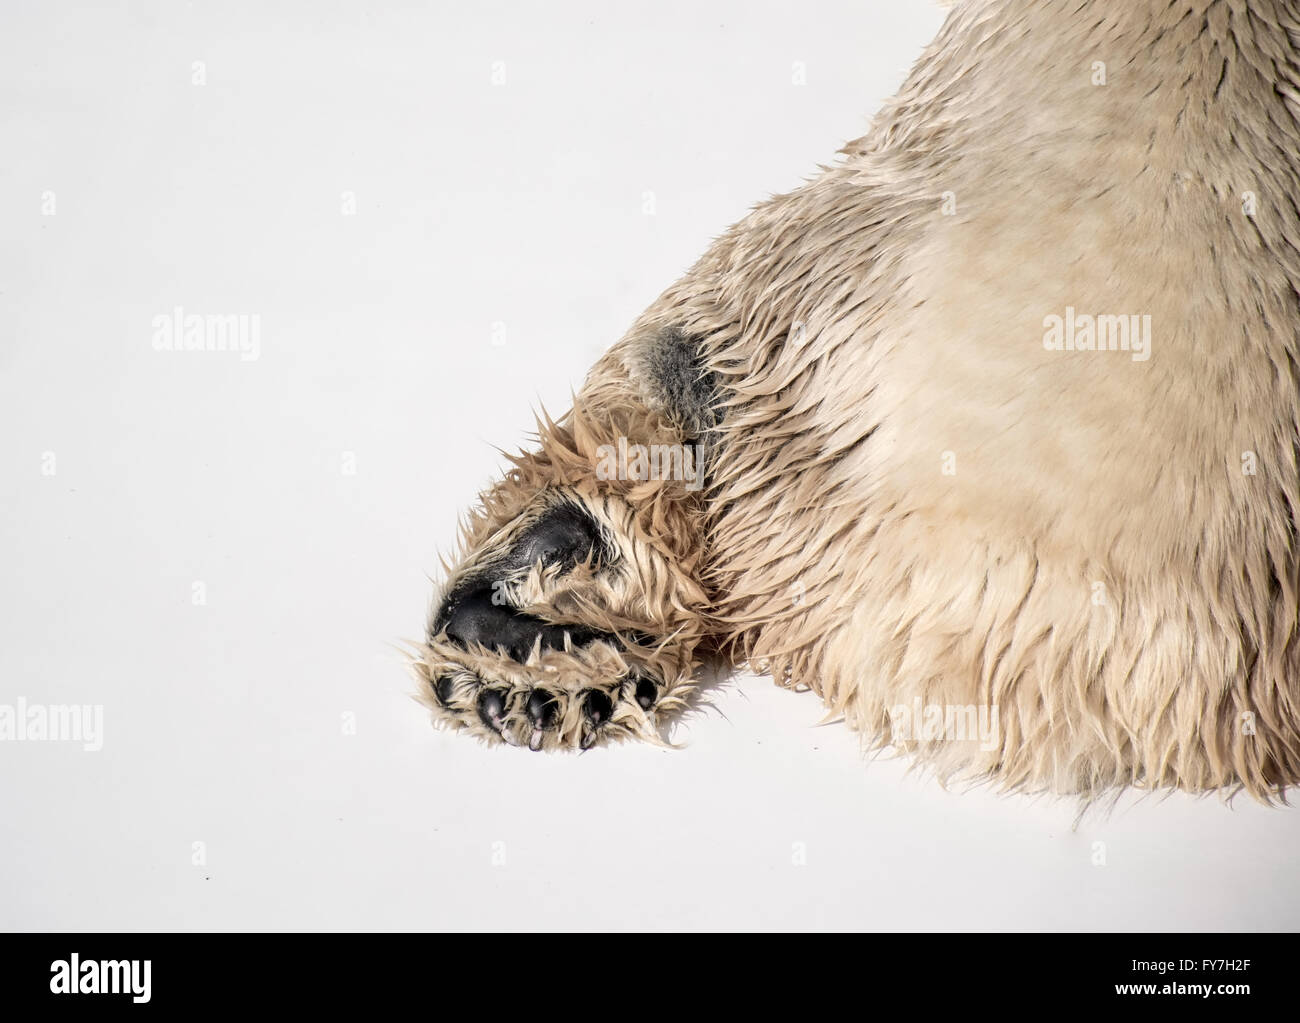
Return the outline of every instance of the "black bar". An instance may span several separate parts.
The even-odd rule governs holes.
[[[691,1012],[724,1006],[729,1017],[747,1006],[766,1015],[787,1011],[804,1017],[848,1011],[871,1016],[889,1004],[928,1009],[1100,1009],[1137,1012],[1238,1012],[1273,1007],[1291,1013],[1296,1003],[1296,938],[1288,934],[621,934],[508,935],[394,934],[9,934],[0,935],[0,1005],[9,1019],[12,1011],[169,1016],[179,1010],[234,1011],[267,1008],[336,1012],[408,1005],[432,1015],[465,1012],[534,1014],[550,1007],[560,1013]],[[84,989],[117,986],[118,993]]]

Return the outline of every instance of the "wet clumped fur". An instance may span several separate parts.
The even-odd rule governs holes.
[[[812,694],[875,749],[894,748],[943,777],[1093,798],[1126,788],[1238,792],[1273,802],[1300,779],[1300,564],[1295,523],[1300,485],[1300,0],[964,0],[863,137],[803,187],[759,204],[658,299],[590,372],[569,413],[550,421],[470,514],[415,665],[436,720],[486,739],[539,749],[582,749],[626,738],[665,744],[671,722],[697,702],[703,666],[717,658]],[[609,453],[699,446],[701,478],[690,483],[635,460],[611,478]],[[478,593],[459,635],[448,595]],[[951,731],[970,711],[985,715],[981,735]]]

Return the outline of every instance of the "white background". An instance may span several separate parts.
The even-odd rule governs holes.
[[[865,126],[942,20],[926,1],[335,5],[5,5],[0,32],[0,602],[0,701],[102,704],[105,748],[92,754],[71,743],[0,743],[0,926],[7,928],[842,928],[895,929],[1294,928],[1300,925],[1300,813],[1212,799],[1130,799],[1074,825],[1073,803],[946,792],[897,761],[866,762],[841,726],[817,728],[818,701],[743,677],[717,696],[719,711],[685,723],[680,753],[633,746],[548,758],[433,731],[391,642],[421,635],[439,551],[449,551],[458,515],[530,428],[534,406],[561,411],[593,359],[750,204],[797,185]],[[260,315],[261,357],[152,349],[152,318],[179,305],[191,313]]]

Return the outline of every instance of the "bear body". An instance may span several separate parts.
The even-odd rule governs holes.
[[[1300,498],[1300,5],[1283,0],[971,1],[959,4],[896,96],[834,165],[796,191],[764,202],[720,239],[593,368],[570,414],[551,424],[469,523],[458,577],[559,500],[588,509],[605,546],[568,573],[541,562],[505,586],[511,606],[544,622],[597,627],[610,642],[557,643],[515,659],[497,690],[485,643],[455,652],[432,630],[420,673],[435,688],[449,660],[460,670],[453,700],[432,699],[441,717],[482,734],[549,748],[660,734],[661,719],[689,706],[702,661],[715,656],[770,672],[779,684],[812,690],[874,746],[894,744],[948,777],[990,778],[1001,787],[1092,795],[1121,786],[1236,789],[1270,800],[1300,778],[1297,509]],[[687,446],[705,474],[696,490],[670,479],[612,479],[592,468],[616,441]],[[591,727],[589,678],[607,677],[608,715]],[[546,729],[527,708],[539,688],[556,706]],[[500,714],[482,715],[483,680],[501,698]]]

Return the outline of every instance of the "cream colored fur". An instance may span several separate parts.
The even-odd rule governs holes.
[[[622,529],[659,550],[679,580],[677,604],[698,635],[681,649],[695,663],[699,642],[817,694],[875,747],[892,743],[891,707],[996,705],[1000,729],[996,744],[904,738],[897,743],[946,777],[990,778],[1001,787],[1094,795],[1117,786],[1245,789],[1269,800],[1300,778],[1300,684],[1297,641],[1300,368],[1300,2],[1264,0],[965,0],[864,137],[807,186],[759,205],[659,299],[592,371],[571,415],[542,432],[541,458],[562,447],[579,464],[600,437],[626,431],[630,413],[665,429],[640,353],[666,327],[698,337],[725,398],[706,490],[698,495],[618,494],[619,508],[671,506],[679,517]],[[1151,316],[1150,359],[1119,352],[1046,350],[1045,320],[1071,307],[1081,313]],[[535,468],[503,486],[523,506],[556,481]],[[466,550],[471,553],[519,509],[476,519]],[[585,479],[589,501],[612,492]]]

